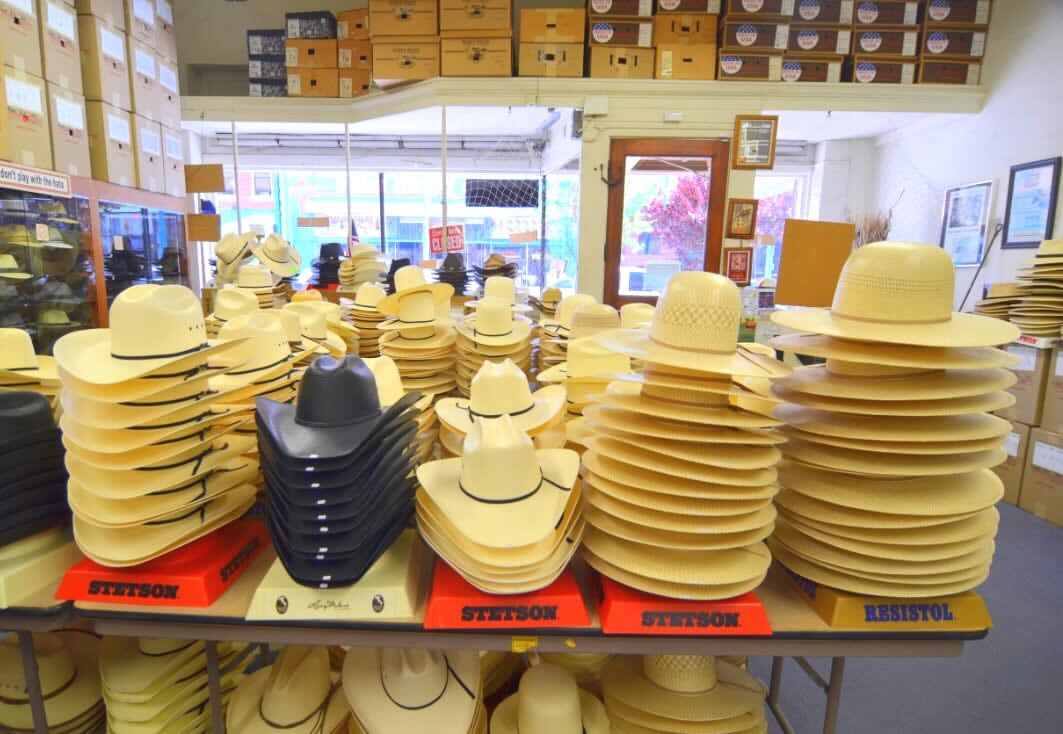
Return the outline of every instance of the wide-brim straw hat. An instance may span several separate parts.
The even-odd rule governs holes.
[[[884,400],[869,400],[827,397],[794,392],[777,385],[772,392],[777,399],[820,410],[849,414],[895,416],[942,416],[1002,410],[1015,404],[1016,398],[1013,394],[1001,390],[968,396],[942,399]]]
[[[783,404],[774,409],[774,415],[789,425],[809,433],[850,438],[885,441],[928,441],[977,440],[993,438],[1002,438],[1011,432],[1011,425],[1008,421],[996,416],[980,413],[913,418],[906,416],[871,416],[833,413],[791,404]]]
[[[565,392],[563,386],[547,386],[529,394],[532,402],[511,413],[493,412],[486,415],[477,415],[472,409],[470,400],[463,398],[444,398],[436,403],[436,412],[441,422],[450,428],[462,434],[468,434],[474,423],[485,418],[497,418],[503,415],[508,415],[519,429],[532,436],[547,427],[563,412],[565,404]]]
[[[973,397],[999,390],[1005,390],[1015,384],[1017,378],[1012,371],[1003,369],[914,371],[907,373],[899,369],[893,374],[883,369],[881,374],[854,374],[845,370],[837,372],[835,363],[798,368],[789,376],[774,383],[786,391],[829,398],[862,401],[887,401],[940,400]]]
[[[835,359],[847,362],[922,369],[985,369],[1014,367],[1018,362],[1020,357],[993,347],[955,347],[951,348],[916,346],[858,341],[814,334],[786,334],[769,340],[769,346],[777,350],[826,359]]]
[[[407,265],[398,269],[394,274],[395,292],[385,297],[377,303],[377,310],[388,316],[398,316],[400,303],[403,298],[419,293],[431,293],[433,303],[439,304],[448,300],[454,295],[454,288],[450,284],[429,282],[425,279],[423,270],[417,265]]]
[[[690,424],[643,415],[629,410],[604,404],[597,403],[586,406],[583,413],[588,419],[600,425],[606,425],[611,429],[624,431],[629,434],[650,436],[655,438],[670,439],[692,443],[719,444],[775,445],[785,443],[786,439],[778,433],[760,429],[723,426],[699,426],[697,430],[691,430]]]
[[[761,429],[771,428],[781,425],[782,421],[761,414],[732,407],[728,405],[711,404],[705,405],[658,398],[643,394],[631,394],[631,387],[638,389],[637,385],[615,382],[608,387],[606,393],[591,398],[600,401],[605,405],[645,416],[677,422],[700,425]]]
[[[101,700],[100,676],[97,661],[100,639],[90,633],[78,631],[62,631],[48,634],[35,634],[33,641],[44,699],[43,703],[49,732],[77,719],[95,707]],[[0,645],[0,657],[3,661],[3,672],[0,679],[4,694],[0,699],[0,726],[10,730],[33,731],[34,719],[27,693],[27,686],[19,652],[17,635],[9,635]]]
[[[832,469],[836,471],[875,476],[936,476],[975,471],[996,466],[1004,462],[1008,455],[1002,446],[982,451],[952,455],[936,455],[906,456],[826,446],[811,442],[792,439],[787,443],[787,457],[806,465]]]
[[[406,334],[398,330],[390,331],[380,336],[379,341],[381,349],[418,351],[442,348],[452,346],[456,339],[456,332],[452,326],[436,325],[428,327],[432,333],[422,334],[420,329],[408,330]]]
[[[258,261],[275,275],[282,277],[291,277],[298,273],[301,260],[297,252],[285,240],[275,233],[271,233],[266,238],[251,245],[251,251]]]
[[[99,655],[99,665],[103,686],[110,695],[120,696],[124,701],[146,703],[152,698],[140,701],[139,693],[159,693],[189,666],[205,665],[203,642],[194,641],[155,639],[143,639],[108,636],[101,645]]]
[[[818,334],[866,341],[937,347],[973,347],[1005,344],[1019,338],[1019,330],[1009,323],[979,315],[952,312],[955,277],[953,262],[948,252],[938,246],[901,242],[877,242],[860,247],[850,256],[842,270],[831,309],[801,309],[778,311],[772,314],[772,321],[788,328]]]
[[[498,705],[491,717],[490,729],[493,734],[559,734],[578,731],[584,734],[609,734],[611,727],[602,703],[588,692],[579,688],[571,672],[557,665],[545,663],[529,668],[522,678],[517,693],[508,697]]]

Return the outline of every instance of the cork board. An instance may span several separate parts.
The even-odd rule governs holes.
[[[855,234],[855,224],[787,219],[784,225],[783,244],[775,300],[776,305],[819,307],[831,306],[836,285],[843,266],[851,253]]]

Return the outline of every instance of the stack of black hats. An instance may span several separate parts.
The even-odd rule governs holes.
[[[64,450],[59,431],[55,424],[49,400],[41,394],[22,391],[0,392],[0,548],[42,531],[70,524],[71,514],[66,498],[67,472],[64,465]]]
[[[385,286],[388,295],[392,295],[396,292],[395,279],[395,275],[398,270],[411,264],[409,258],[399,258],[391,261],[389,271],[385,274],[381,273],[381,281]]]
[[[339,285],[339,271],[341,260],[344,254],[344,246],[340,243],[335,242],[322,244],[319,250],[319,256],[311,262],[313,276],[310,282],[316,289],[327,289],[330,285]]]
[[[500,276],[515,279],[517,274],[517,267],[516,263],[508,263],[503,255],[499,253],[492,253],[485,261],[482,266],[474,266],[475,276],[476,280],[482,288],[486,281],[490,277]]]
[[[341,360],[322,355],[306,371],[294,406],[262,398],[256,400],[260,458],[268,491],[267,523],[279,557],[294,582],[319,589],[354,585],[407,527],[414,509],[416,435],[418,429],[416,401],[422,396],[409,393],[383,411],[373,373],[363,360],[349,356]]]
[[[435,272],[437,282],[450,284],[454,289],[455,295],[464,295],[470,276],[469,271],[465,268],[464,256],[460,253],[449,253]]]

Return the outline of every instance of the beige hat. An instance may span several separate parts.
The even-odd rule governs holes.
[[[947,549],[976,545],[996,535],[999,523],[999,512],[993,507],[968,515],[951,516],[957,518],[934,524],[908,527],[861,527],[844,525],[813,519],[780,506],[779,518],[783,518],[789,525],[814,536],[818,534],[841,548],[846,543],[858,543],[864,546],[874,545],[895,557],[907,548],[921,556],[929,553],[931,548],[941,547],[941,557],[948,557]]]
[[[726,398],[720,403],[697,404],[649,396],[644,392],[640,394],[630,394],[631,384],[617,382],[610,385],[607,394],[602,398],[606,405],[649,417],[692,424],[741,428],[771,428],[781,425],[782,421],[767,416],[730,407]],[[628,394],[621,394],[621,389]]]
[[[892,368],[869,364],[852,364],[829,359],[826,364],[799,368],[791,375],[778,381],[775,385],[787,391],[833,399],[860,401],[938,401],[950,399],[975,397],[999,390],[1006,390],[1017,382],[1015,374],[1009,370],[996,368],[979,370],[921,370],[917,368]]]
[[[1008,455],[1002,446],[983,451],[953,455],[924,455],[916,457],[841,448],[791,439],[786,446],[786,456],[805,465],[864,475],[883,476],[936,476],[975,471],[996,466],[1004,462]]]
[[[296,313],[299,317],[302,329],[301,333],[304,347],[315,345],[328,351],[332,356],[341,357],[347,353],[347,346],[343,338],[329,329],[325,314],[308,303],[290,303],[284,306],[282,310]]]
[[[661,474],[683,480],[739,487],[762,487],[774,483],[776,476],[774,465],[780,457],[772,451],[767,452],[767,459],[759,466],[740,469],[709,464],[701,460],[690,461],[674,457],[669,451],[654,451],[604,435],[595,435],[588,439],[587,446],[596,459],[607,460],[610,467],[618,472],[614,477],[619,481],[637,486],[644,486],[638,478]]]
[[[226,717],[226,730],[232,734],[265,734],[284,731],[288,734],[314,734],[334,732],[344,725],[350,709],[339,682],[330,674],[328,651],[323,647],[287,646],[280,654],[272,666],[262,668],[241,682],[232,697]]]
[[[514,319],[513,310],[504,300],[488,295],[480,302],[475,314],[463,320],[457,331],[477,345],[496,346],[498,347],[519,344],[530,339],[531,333],[531,323],[522,319]],[[497,278],[511,283],[510,278]]]
[[[566,449],[536,450],[531,440],[506,414],[500,418],[473,421],[466,439],[462,458],[429,462],[418,467],[417,476],[426,493],[457,530],[474,542],[490,547],[505,548],[532,544],[550,534],[562,514],[579,471],[579,454]]]
[[[226,422],[244,417],[252,409],[248,406],[193,405],[184,407],[150,423],[138,425],[135,431],[124,428],[101,428],[82,423],[72,416],[64,413],[60,419],[60,428],[76,444],[84,449],[106,453],[121,453],[155,444],[175,442],[200,433],[222,421]]]
[[[306,349],[293,354],[280,314],[284,311],[256,311],[229,321],[219,330],[218,340],[236,339],[242,342],[240,346],[218,358],[217,364],[232,365],[229,371],[212,379],[211,387],[222,392],[265,385],[290,374],[294,364],[309,355],[314,350]]]
[[[583,512],[588,524],[605,534],[630,542],[683,551],[712,551],[743,548],[764,540],[771,534],[775,526],[773,522],[750,529],[731,532],[693,532],[685,530],[672,530],[643,525],[609,513],[605,508],[594,505],[588,505]]]
[[[214,310],[208,318],[222,323],[241,315],[252,313],[260,309],[255,294],[249,291],[231,286],[218,290],[215,295]]]
[[[390,316],[395,316],[405,321],[410,321],[403,314],[402,303],[419,294],[429,294],[432,314],[437,303],[448,301],[454,294],[454,287],[445,283],[430,283],[426,281],[424,271],[417,265],[407,265],[397,270],[394,276],[395,292],[381,300],[377,304],[377,309],[383,314]]]
[[[878,416],[839,414],[785,403],[775,409],[774,415],[791,426],[810,433],[868,440],[889,441],[951,441],[1002,438],[1011,432],[1011,423],[999,417],[981,413],[914,418],[903,416]]]
[[[516,283],[514,279],[502,276],[490,276],[484,282],[483,295],[480,300],[467,302],[464,307],[475,309],[482,305],[484,301],[490,298],[498,298],[513,311],[524,313],[532,311],[531,307],[517,302],[517,294]]]
[[[606,304],[590,303],[578,307],[572,317],[572,325],[567,337],[570,342],[589,337],[602,332],[621,328],[620,316],[616,309]]]
[[[493,734],[609,734],[611,728],[603,705],[589,693],[579,688],[571,672],[557,665],[545,663],[531,667],[521,679],[517,693],[502,701],[492,714],[490,729]]]
[[[33,647],[35,652],[45,712],[49,731],[75,720],[98,705],[101,699],[100,677],[96,661],[100,644],[99,638],[87,632],[75,631],[63,631],[49,634],[33,634]],[[31,731],[35,728],[28,693],[17,635],[7,635],[0,643],[0,728]]]
[[[988,450],[1001,446],[1001,441],[998,437],[963,441],[884,441],[822,435],[804,431],[791,426],[784,426],[779,430],[787,436],[828,446],[891,454],[922,455],[959,454]]]
[[[673,276],[666,285],[650,329],[618,330],[598,334],[594,338],[605,347],[637,359],[692,370],[722,374],[779,377],[789,374],[791,370],[781,363],[737,342],[738,327],[742,310],[740,292],[732,280],[718,274],[699,272],[683,272]]]
[[[568,384],[602,384],[617,375],[631,372],[630,357],[606,349],[590,338],[573,339],[568,345],[567,360],[537,374],[537,381],[541,383],[561,382]]]
[[[441,422],[461,433],[469,433],[475,424],[485,418],[509,417],[517,428],[526,433],[533,434],[546,427],[564,410],[565,395],[564,388],[559,386],[544,387],[532,394],[526,375],[510,360],[506,359],[500,363],[485,362],[471,382],[471,395],[469,399],[449,398],[440,400],[435,406]]]
[[[324,301],[320,290],[310,289],[293,292],[290,302],[293,303],[316,303]]]
[[[397,732],[436,732],[440,734],[464,734],[469,731],[476,715],[480,699],[480,659],[476,651],[444,651],[420,649],[354,649],[347,655],[343,669],[343,691],[355,716],[367,734],[391,734]]]
[[[257,295],[272,295],[274,288],[274,277],[268,268],[261,265],[248,264],[240,266],[237,274],[236,287],[248,290]]]
[[[1013,394],[1003,391],[994,391],[971,396],[936,400],[932,399],[918,400],[866,400],[843,398],[832,398],[794,392],[776,385],[772,392],[777,399],[824,411],[870,416],[944,416],[997,411],[1013,406],[1017,400]]]
[[[1020,330],[1006,322],[977,315],[952,312],[956,274],[948,251],[936,246],[903,242],[876,242],[860,247],[850,256],[842,270],[831,309],[801,309],[777,311],[772,315],[773,321],[785,327],[817,334],[868,341],[934,347],[975,347],[1005,344],[1019,338]]]
[[[0,254],[0,279],[19,281],[29,280],[32,276],[30,273],[23,272],[13,255],[6,253]]]
[[[583,306],[598,302],[593,296],[585,294],[574,294],[565,297],[559,302],[554,318],[544,319],[540,322],[543,332],[549,336],[567,339],[573,324],[573,318],[577,310]]]
[[[387,296],[385,289],[377,283],[362,283],[356,292],[352,306],[352,309],[357,312],[362,312],[362,316],[367,315],[363,312],[369,312],[375,314],[379,314],[378,304]],[[380,314],[381,318],[385,315]]]
[[[621,326],[625,329],[630,329],[648,326],[652,323],[656,312],[656,306],[645,303],[630,303],[622,306],[620,310]]]
[[[632,412],[626,409],[602,404],[596,404],[585,407],[584,415],[597,424],[606,425],[611,429],[623,431],[630,434],[641,435],[693,443],[723,444],[773,445],[785,443],[786,438],[773,431],[751,428],[744,428],[721,426],[699,426],[697,431],[691,431],[689,425],[670,420],[651,417]]]
[[[31,337],[26,331],[18,328],[0,328],[0,378],[27,382],[32,381],[43,384],[58,383],[59,378],[55,359],[50,356],[36,355]]]
[[[215,425],[203,431],[194,433],[183,439],[159,445],[150,445],[123,452],[96,451],[79,445],[65,434],[62,438],[67,455],[75,456],[78,460],[96,467],[112,470],[129,470],[139,468],[162,468],[172,463],[196,456],[216,445],[215,442],[223,438],[234,430],[240,423],[234,423],[226,425]]]
[[[858,341],[814,334],[787,334],[770,339],[769,346],[782,351],[828,359],[836,359],[851,363],[861,363],[932,370],[945,369],[965,370],[1014,367],[1018,363],[1019,357],[994,347],[980,347],[955,348],[915,346]]]
[[[251,245],[252,252],[262,265],[274,274],[280,277],[291,277],[297,274],[299,270],[300,260],[299,255],[289,243],[275,233],[271,233],[263,240]]]
[[[109,696],[114,695],[129,702],[141,702],[136,694],[153,690],[156,684],[169,682],[190,663],[203,664],[204,646],[202,642],[181,640],[120,637],[107,636],[102,642],[99,652],[99,667],[103,685]]]

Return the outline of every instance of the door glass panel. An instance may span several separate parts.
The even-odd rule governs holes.
[[[670,276],[681,271],[702,271],[705,265],[706,231],[709,215],[711,158],[639,156],[626,156],[619,282],[618,293],[621,297],[658,295]]]

